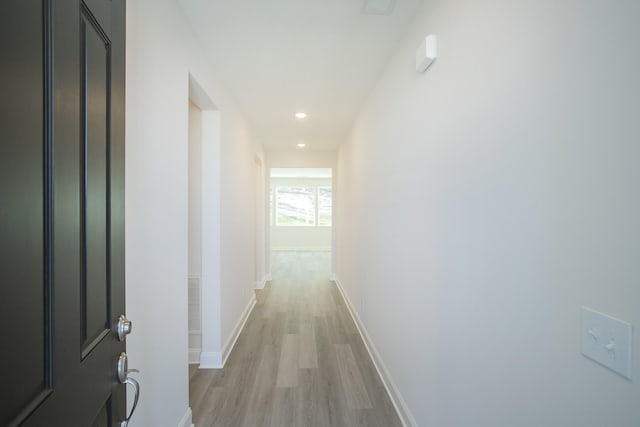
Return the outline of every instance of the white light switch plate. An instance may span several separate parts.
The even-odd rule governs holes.
[[[582,315],[581,340],[582,354],[625,377],[631,380],[632,340],[632,324],[595,311],[586,307],[582,307]]]

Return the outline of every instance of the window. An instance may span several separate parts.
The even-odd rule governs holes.
[[[276,187],[276,226],[315,226],[316,222],[315,199],[316,187]]]
[[[332,226],[332,191],[331,187],[323,186],[319,186],[317,189],[318,222],[318,226]]]
[[[330,186],[310,186],[279,186],[271,191],[271,218],[275,218],[275,226],[312,226],[330,227],[332,224],[332,190]]]

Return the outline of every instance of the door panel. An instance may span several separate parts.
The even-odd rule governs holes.
[[[116,378],[116,363],[124,347],[114,332],[115,321],[124,308],[124,0],[92,0],[88,5],[78,0],[7,0],[0,3],[0,46],[2,50],[0,116],[2,141],[0,159],[0,280],[0,317],[5,329],[1,364],[0,426],[114,426],[124,419],[125,389]]]
[[[42,78],[44,68],[43,13],[41,0],[14,1],[11,15],[0,14],[0,26],[12,36],[0,38],[0,44],[3,55],[3,65],[0,81],[2,97],[0,101],[1,110],[2,154],[0,158],[0,217],[2,221],[0,251],[2,295],[0,299],[0,310],[7,320],[3,325],[10,325],[3,335],[3,341],[11,344],[11,349],[2,350],[1,381],[15,385],[10,393],[3,389],[0,398],[2,409],[0,413],[0,425],[5,425],[25,408],[38,403],[48,388],[47,371],[48,352],[43,325],[47,315],[47,285],[45,265],[45,193],[43,164],[45,159],[44,82]]]
[[[95,420],[91,425],[91,427],[107,427],[111,426],[110,415],[111,411],[110,410],[110,400],[108,400],[103,406],[100,410]]]
[[[119,21],[118,17],[114,16],[114,11],[109,1],[101,0],[86,0],[82,2],[84,7],[95,20],[100,26],[107,38],[111,39],[114,35],[111,30],[113,20],[118,25]]]
[[[110,299],[108,269],[108,232],[108,183],[109,123],[109,113],[108,108],[110,100],[109,89],[109,41],[102,37],[102,30],[97,22],[87,17],[88,12],[83,11],[81,27],[82,101],[85,106],[83,121],[83,139],[82,143],[83,157],[82,219],[84,268],[82,282],[82,299],[83,357],[90,352],[108,332],[111,314],[108,307]]]

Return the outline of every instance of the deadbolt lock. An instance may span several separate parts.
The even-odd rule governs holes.
[[[118,319],[116,329],[116,331],[119,341],[124,341],[127,335],[131,333],[132,327],[132,322],[127,319],[123,314]]]

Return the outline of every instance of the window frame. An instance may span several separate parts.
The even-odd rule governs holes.
[[[280,184],[270,186],[270,225],[277,227],[306,227],[313,228],[317,227],[324,228],[331,228],[333,225],[333,184],[304,184],[298,185]],[[278,222],[278,196],[280,188],[313,188],[313,207],[314,219],[313,224],[283,224]],[[331,224],[325,225],[320,224],[320,217],[319,194],[321,188],[329,189],[331,193],[331,208],[329,213],[330,223]]]
[[[333,190],[332,185],[328,185],[324,184],[325,185],[316,185],[316,227],[332,227],[333,223]],[[320,224],[320,190],[321,188],[325,189],[329,189],[330,194],[329,217],[329,225],[324,225]]]

